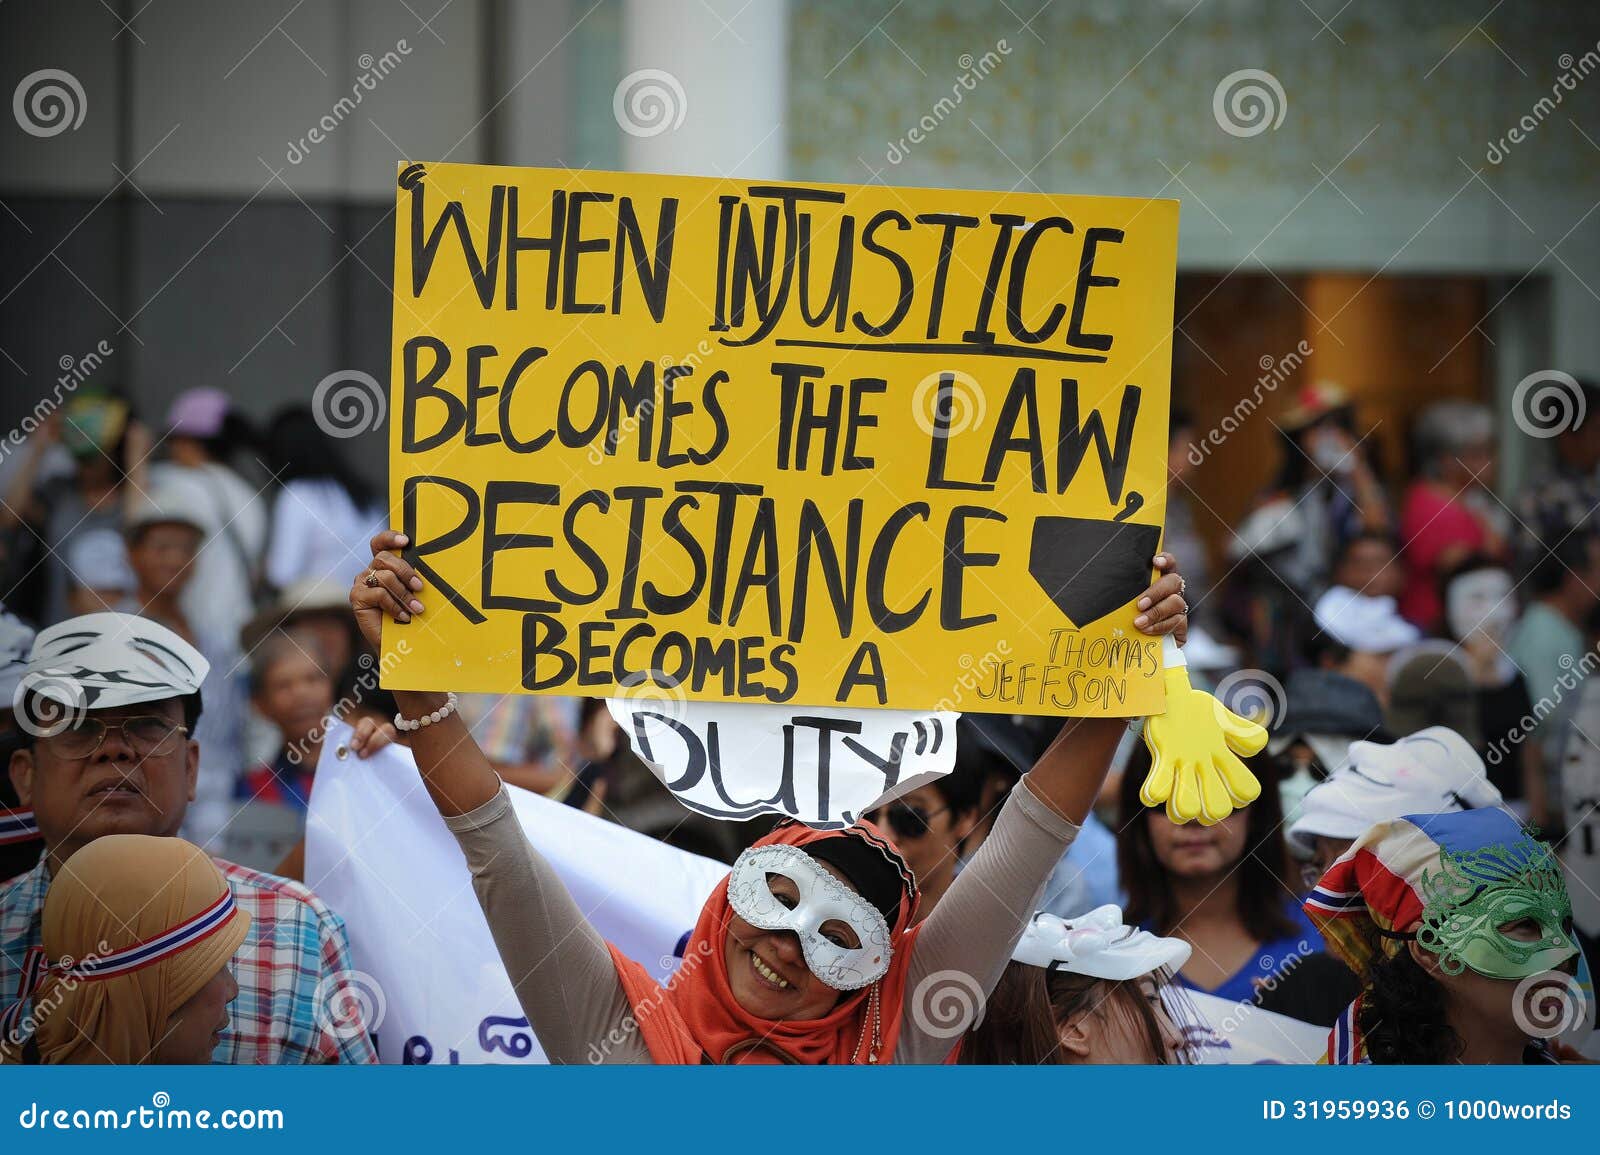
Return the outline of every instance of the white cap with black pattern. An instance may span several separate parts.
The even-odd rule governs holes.
[[[210,667],[208,662],[193,646],[164,625],[139,615],[104,611],[72,618],[38,632],[14,698],[27,692],[76,710],[106,709],[198,694]]]
[[[27,667],[28,658],[35,636],[34,631],[15,616],[0,609],[0,710],[11,708],[11,703]]]

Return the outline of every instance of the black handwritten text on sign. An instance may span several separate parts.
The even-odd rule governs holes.
[[[409,644],[385,684],[497,692],[668,693],[708,701],[1133,715],[1161,709],[1158,645],[1133,631],[1131,601],[1149,581],[1163,513],[1177,204],[1169,201],[843,186],[760,185],[741,181],[412,163],[398,186],[391,437],[392,504],[432,593],[427,618],[399,627]]]

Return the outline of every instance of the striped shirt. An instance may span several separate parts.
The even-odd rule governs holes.
[[[375,1063],[377,1057],[367,1030],[361,1022],[349,1023],[337,1017],[349,1000],[340,996],[354,975],[343,921],[301,883],[213,858],[228,881],[238,905],[252,916],[249,933],[230,964],[240,992],[229,1008],[230,1023],[213,1055],[213,1063],[244,1064]],[[42,944],[42,911],[50,879],[43,862],[0,889],[0,1005],[16,999],[28,949]]]

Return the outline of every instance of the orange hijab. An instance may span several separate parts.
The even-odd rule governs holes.
[[[903,876],[907,888],[891,926],[893,953],[888,972],[877,982],[861,990],[845,992],[829,1015],[811,1020],[767,1020],[750,1014],[739,1005],[730,988],[723,946],[732,910],[727,897],[728,877],[717,885],[701,912],[678,973],[663,987],[644,968],[610,947],[621,985],[653,1061],[660,1064],[755,1063],[847,1064],[891,1061],[897,1043],[906,982],[918,928],[913,926],[917,895],[909,872],[894,845],[873,825],[863,821],[842,831],[820,831],[789,821],[754,844],[805,847],[832,838],[857,838],[880,851]]]
[[[42,916],[42,950],[31,952],[25,970],[41,965],[42,983],[35,989],[27,1021],[6,1019],[0,1062],[26,1062],[24,1045],[36,1050],[39,1064],[93,1063],[136,1064],[147,1061],[173,1013],[225,967],[247,934],[251,916],[234,904],[227,881],[203,850],[179,838],[108,834],[79,849],[63,865],[48,889]]]

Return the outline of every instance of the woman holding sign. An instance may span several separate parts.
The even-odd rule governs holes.
[[[396,697],[425,786],[466,855],[478,896],[518,998],[548,1057],[554,1062],[757,1063],[927,1063],[944,1061],[1000,977],[1050,871],[1073,839],[1097,795],[1126,724],[1114,718],[1068,719],[1061,734],[1011,794],[986,841],[925,922],[916,924],[916,885],[895,846],[870,823],[827,832],[785,822],[745,853],[703,907],[679,971],[665,988],[602,939],[544,859],[523,834],[502,784],[455,712],[454,695],[397,690]],[[371,568],[355,580],[350,600],[363,635],[378,648],[384,617],[426,625],[423,581],[399,554],[408,538],[386,531],[373,538]],[[1146,634],[1183,636],[1187,609],[1173,558],[1157,556],[1161,577],[1140,597],[1137,624]]]

